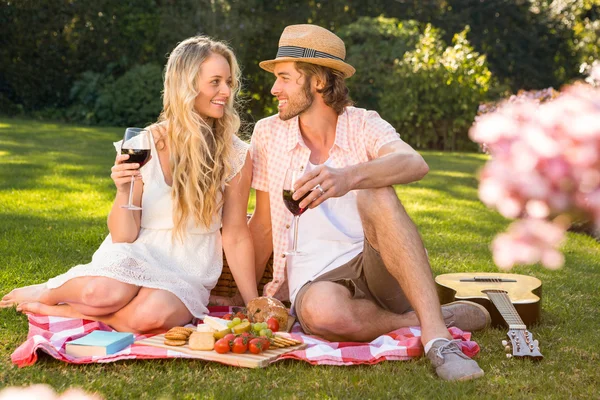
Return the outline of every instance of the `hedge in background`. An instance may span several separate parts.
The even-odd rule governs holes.
[[[452,46],[448,46],[441,40],[441,31],[428,24],[423,27],[414,21],[401,21],[379,17],[375,18],[364,18],[342,29],[340,33],[348,43],[348,61],[357,68],[357,76],[348,80],[352,96],[358,105],[378,110],[383,118],[394,125],[405,141],[418,148],[453,150],[473,150],[477,148],[468,137],[467,132],[475,117],[479,103],[483,101],[490,87],[491,75],[484,57],[474,51],[466,38],[468,28],[454,36]]]
[[[420,36],[420,24],[415,21],[398,21],[397,19],[381,17],[375,18],[363,17],[356,22],[341,28],[338,34],[344,41],[347,47],[347,62],[356,68],[356,74],[347,81],[351,96],[358,106],[369,109],[379,110],[381,97],[385,92],[389,91],[388,82],[389,75],[393,73],[394,61],[399,58],[406,52],[415,48]]]
[[[101,90],[95,105],[95,118],[105,124],[120,126],[132,125],[139,126],[144,126],[156,121],[162,108],[161,92],[163,87],[162,74],[162,68],[154,63],[133,67],[121,77]]]

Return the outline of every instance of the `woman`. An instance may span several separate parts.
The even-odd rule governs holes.
[[[247,156],[248,146],[236,136],[241,121],[234,107],[240,84],[240,71],[233,52],[224,44],[205,37],[192,37],[179,44],[170,55],[165,74],[163,110],[157,124],[148,128],[152,136],[151,160],[140,170],[139,165],[124,162],[129,156],[120,154],[121,142],[115,143],[118,152],[111,176],[118,190],[108,220],[109,235],[94,255],[90,264],[77,266],[45,283],[16,289],[1,299],[0,308],[17,304],[17,311],[69,317],[77,317],[101,321],[120,331],[137,332],[157,332],[206,316],[210,290],[216,285],[222,269],[222,248],[225,253],[241,294],[245,302],[257,296],[253,248],[246,221],[246,211],[252,173],[251,159]],[[142,182],[134,185],[134,202],[142,205],[142,211],[132,211],[119,207],[127,202],[131,176]]]

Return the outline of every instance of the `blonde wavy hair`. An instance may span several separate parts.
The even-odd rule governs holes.
[[[240,69],[235,56],[230,46],[201,35],[187,39],[178,44],[169,57],[165,72],[163,102],[163,108],[158,123],[166,129],[173,181],[172,188],[174,231],[174,237],[183,238],[189,217],[198,226],[210,227],[215,215],[223,206],[222,188],[232,171],[231,158],[233,151],[233,139],[240,126],[240,118],[236,108],[240,86]],[[219,54],[228,61],[231,72],[231,94],[224,108],[223,118],[204,120],[196,111],[194,107],[195,100],[199,92],[198,76],[204,62],[212,54]],[[164,137],[157,140],[157,148],[161,140],[164,148]]]

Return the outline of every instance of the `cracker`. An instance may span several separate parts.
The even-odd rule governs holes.
[[[275,335],[274,338],[284,343],[287,343],[291,345],[295,345],[302,344],[302,342],[298,340],[294,339],[290,337],[285,337],[277,335]]]
[[[184,333],[188,335],[189,335],[194,332],[194,330],[193,328],[181,327],[177,326],[179,327],[174,327],[169,330],[168,333],[176,333],[174,332],[180,333]]]
[[[169,332],[165,334],[165,339],[172,340],[182,340],[186,341],[189,336],[189,334],[185,333],[173,332]]]
[[[183,346],[185,345],[187,341],[185,340],[174,340],[166,339],[164,342],[165,345],[174,346]]]

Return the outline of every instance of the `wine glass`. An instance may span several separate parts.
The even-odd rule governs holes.
[[[150,159],[150,135],[147,130],[140,128],[133,128],[131,127],[126,129],[123,139],[121,150],[121,154],[128,154],[129,158],[123,162],[127,163],[139,163],[141,169]],[[127,205],[122,205],[121,208],[132,210],[142,210],[141,207],[136,206],[132,203],[133,199],[133,191],[135,178],[132,174],[129,196],[129,200]]]
[[[309,191],[298,200],[294,200],[292,196],[294,192],[294,183],[302,176],[303,172],[301,169],[289,168],[286,171],[283,188],[283,201],[287,208],[294,216],[294,227],[293,246],[292,250],[289,250],[283,253],[289,255],[302,255],[302,253],[297,250],[298,225],[300,216],[306,211],[308,207],[301,208],[300,204],[313,190]]]

